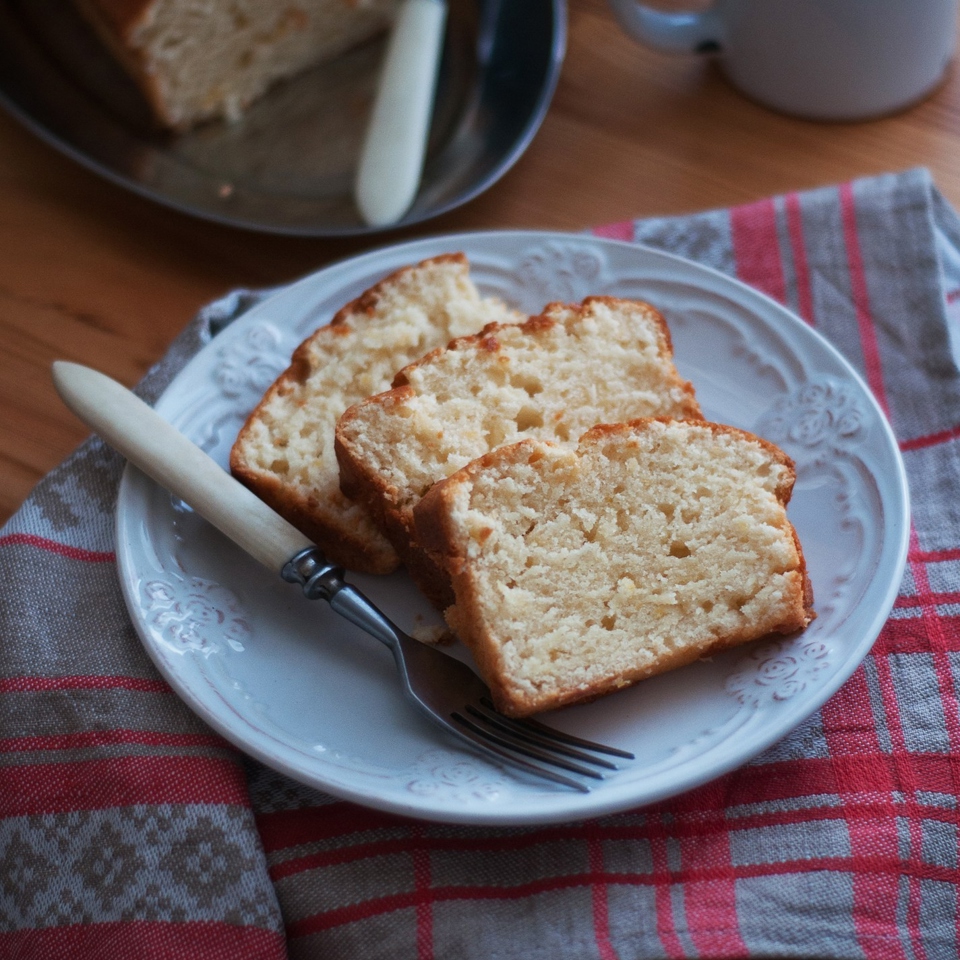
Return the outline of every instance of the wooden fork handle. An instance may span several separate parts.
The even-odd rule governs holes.
[[[313,544],[306,537],[240,483],[145,403],[116,381],[90,368],[72,362],[58,361],[53,364],[53,380],[59,394],[68,408],[130,462],[166,489],[184,501],[263,565],[279,573],[289,559]]]

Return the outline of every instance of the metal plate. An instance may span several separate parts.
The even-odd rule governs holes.
[[[274,233],[310,236],[339,236],[375,232],[360,220],[351,199],[354,172],[384,45],[382,37],[271,89],[238,123],[210,123],[177,137],[156,129],[135,85],[104,50],[67,0],[0,0],[0,102],[38,135],[89,168],[130,189],[179,210],[225,224]],[[491,186],[519,158],[540,125],[555,88],[565,47],[564,0],[450,0],[446,40],[422,185],[413,206],[398,226],[418,223],[459,206]]]

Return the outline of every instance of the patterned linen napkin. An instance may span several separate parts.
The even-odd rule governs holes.
[[[740,277],[793,309],[831,340],[861,373],[892,421],[906,461],[912,491],[913,527],[908,570],[894,610],[868,659],[824,708],[778,745],[742,769],[669,802],[597,820],[540,828],[474,828],[407,821],[320,795],[240,755],[194,717],[154,671],[128,621],[115,572],[113,506],[122,462],[94,438],[42,482],[0,536],[0,957],[277,958],[464,960],[776,956],[934,959],[958,954],[958,802],[960,798],[960,473],[960,375],[951,348],[951,315],[960,313],[960,221],[919,169],[695,216],[625,222],[595,232],[670,250]],[[202,311],[140,388],[152,400],[191,355],[264,294],[236,293]]]

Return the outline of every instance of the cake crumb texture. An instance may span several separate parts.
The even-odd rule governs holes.
[[[334,451],[334,429],[337,419],[349,405],[388,388],[397,369],[452,338],[477,331],[493,319],[515,319],[515,314],[498,300],[482,298],[470,278],[468,260],[461,254],[448,254],[397,271],[340,310],[329,325],[320,328],[297,348],[288,369],[277,379],[248,418],[231,451],[230,468],[236,477],[321,547],[330,559],[356,571],[387,574],[398,566],[397,555],[361,505],[348,499],[340,490],[338,465]]]
[[[456,600],[446,619],[471,650],[500,710],[516,717],[593,698],[709,654],[768,634],[798,631],[813,619],[812,598],[802,551],[785,509],[796,477],[792,461],[775,446],[735,428],[703,422],[642,419],[631,423],[599,426],[584,434],[577,449],[528,439],[490,453],[435,486],[415,510],[420,541],[450,575]]]
[[[644,302],[592,296],[579,305],[550,304],[541,315],[520,324],[491,324],[475,335],[457,340],[398,372],[393,389],[347,409],[336,428],[336,441],[343,491],[366,504],[374,518],[392,542],[417,584],[439,608],[451,600],[445,576],[418,547],[412,511],[432,485],[492,450],[528,437],[575,445],[580,435],[593,425],[648,416],[701,418],[692,386],[679,375],[674,365],[668,329],[659,312]]]
[[[75,4],[145,94],[159,122],[179,131],[215,117],[237,120],[245,108],[278,81],[338,55],[387,27],[397,0],[185,0],[74,0]]]

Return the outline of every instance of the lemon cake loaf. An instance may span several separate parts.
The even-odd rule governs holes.
[[[397,554],[361,506],[341,494],[334,445],[334,426],[345,408],[370,395],[386,390],[399,368],[449,340],[478,330],[494,319],[517,319],[517,315],[498,300],[482,298],[470,278],[468,260],[461,254],[448,254],[399,270],[341,309],[328,326],[321,327],[295,350],[289,367],[272,385],[240,431],[231,451],[230,468],[237,478],[325,550],[328,558],[360,572],[387,573],[398,567]]]
[[[540,315],[520,324],[491,324],[478,334],[457,340],[398,372],[393,389],[348,408],[336,427],[336,448],[343,492],[363,503],[395,547],[411,576],[440,610],[451,598],[445,575],[417,545],[412,511],[431,485],[497,447],[528,436],[573,444],[592,425],[644,416],[701,417],[692,386],[680,377],[673,363],[671,341],[665,321],[655,309],[644,302],[592,296],[578,306],[552,304]]]
[[[796,477],[792,461],[775,446],[748,433],[711,423],[642,419],[630,423],[598,426],[585,433],[577,449],[530,439],[496,450],[435,485],[414,510],[419,539],[451,576],[456,603],[445,614],[452,628],[471,650],[499,710],[510,715],[522,716],[596,697],[712,653],[774,632],[787,633],[801,629],[813,618],[812,597],[801,547],[785,510]]]
[[[277,80],[291,76],[341,53],[386,27],[397,0],[293,0],[279,4],[265,0],[73,0],[77,7],[143,92],[160,124],[180,131],[207,119],[224,117],[234,119]]]

